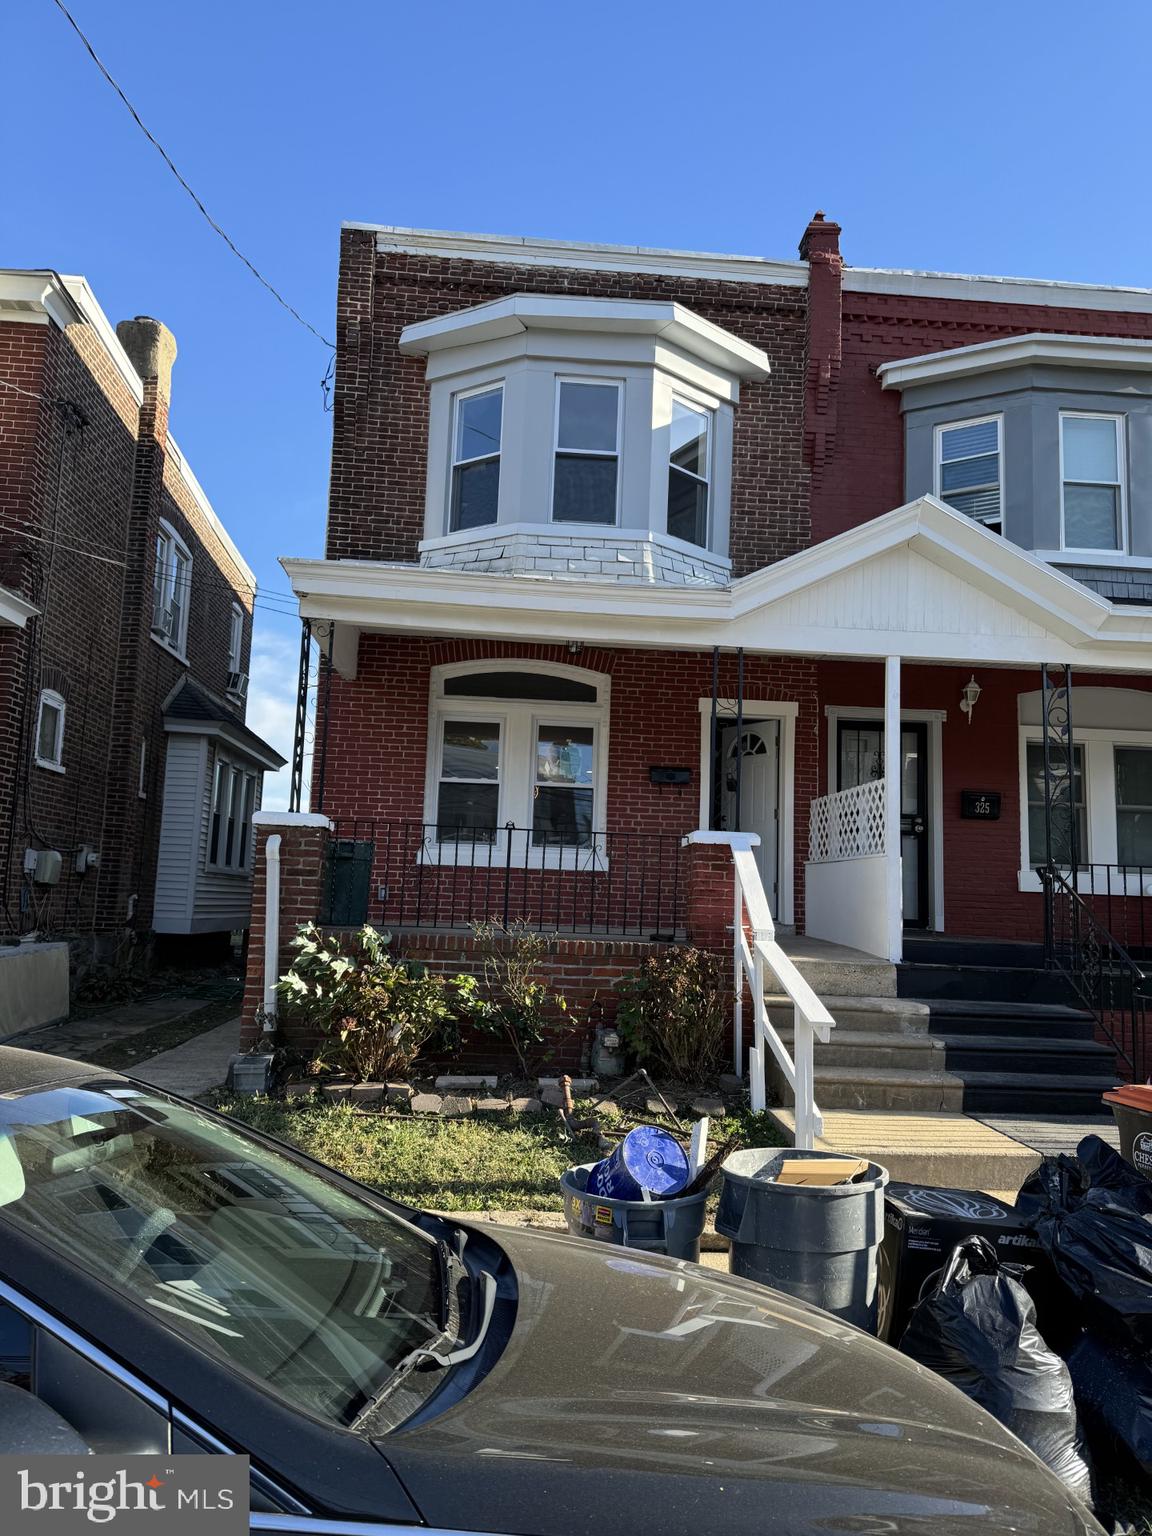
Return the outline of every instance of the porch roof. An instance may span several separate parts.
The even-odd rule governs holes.
[[[1011,665],[1065,662],[1103,671],[1152,671],[1152,615],[1117,606],[930,496],[926,496],[723,587],[629,586],[604,580],[465,573],[386,562],[283,559],[304,618],[335,623],[333,661],[344,675],[354,676],[358,635],[367,631],[561,643],[576,639],[595,644],[692,650],[740,646],[757,653]]]

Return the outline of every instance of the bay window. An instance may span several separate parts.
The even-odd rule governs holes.
[[[450,529],[459,531],[492,524],[497,521],[500,473],[503,403],[503,389],[499,384],[456,396],[453,445]]]
[[[709,485],[711,458],[711,413],[690,406],[678,399],[673,399],[670,434],[667,529],[669,534],[705,548],[708,542]]]
[[[996,533],[1002,533],[1002,418],[997,415],[942,425],[936,429],[936,494],[949,505]]]
[[[574,379],[559,379],[557,389],[552,511],[553,521],[614,525],[617,521],[621,389],[619,383]]]
[[[207,861],[209,868],[222,872],[248,873],[252,820],[255,807],[256,775],[217,753],[214,767]]]
[[[1060,437],[1063,549],[1122,550],[1125,544],[1124,534],[1125,508],[1123,464],[1124,456],[1122,417],[1075,413],[1060,413]]]
[[[433,670],[424,856],[440,861],[494,866],[500,862],[560,864],[598,855],[597,834],[604,826],[603,782],[606,759],[608,678],[578,668],[516,662],[499,669],[489,662],[461,664]]]

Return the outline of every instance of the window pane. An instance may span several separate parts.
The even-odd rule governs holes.
[[[502,390],[496,389],[483,394],[468,396],[458,401],[456,437],[454,458],[456,462],[489,456],[500,453],[502,410]]]
[[[575,457],[558,454],[555,463],[553,520],[605,524],[615,524],[616,518],[617,460],[581,456]]]
[[[940,434],[941,462],[996,452],[998,447],[998,421],[992,420],[943,430]]]
[[[538,728],[536,774],[538,783],[592,784],[594,776],[594,732],[591,726],[571,727],[544,725]]]
[[[956,510],[977,521],[999,523],[1001,515],[1000,493],[998,487],[988,490],[955,494],[947,494],[942,498]]]
[[[1063,443],[1063,474],[1066,481],[1117,481],[1117,434],[1115,421],[1107,418],[1086,418],[1064,417],[1062,421]]]
[[[701,546],[707,543],[707,501],[708,489],[706,483],[670,467],[668,493],[668,534]]]
[[[1027,743],[1026,760],[1028,788],[1028,817],[1030,862],[1034,867],[1046,861],[1044,755],[1043,743]],[[1074,786],[1077,860],[1084,864],[1088,855],[1086,806],[1084,795],[1084,748],[1078,745],[1074,750]],[[1072,864],[1072,818],[1067,804],[1053,806],[1052,815],[1052,854],[1057,865],[1067,867]]]
[[[1064,484],[1064,545],[1070,549],[1118,549],[1119,492],[1116,487],[1109,486]]]
[[[462,722],[448,721],[444,727],[442,762],[442,778],[487,781],[497,781],[499,776],[499,750],[500,738],[499,725],[495,723]]]
[[[58,737],[60,717],[58,708],[46,701],[42,703],[37,748],[37,755],[45,761],[57,762],[59,757],[59,746]]]
[[[618,392],[616,385],[608,385],[562,382],[560,387],[557,448],[600,452],[615,452],[617,447]]]
[[[941,488],[945,494],[978,486],[997,485],[999,472],[997,455],[984,455],[941,465]]]
[[[209,858],[210,862],[217,863],[219,858],[222,823],[223,800],[225,768],[221,760],[216,760],[214,781],[212,824]]]
[[[1152,865],[1152,749],[1116,747],[1115,754],[1118,859],[1121,864]]]
[[[249,774],[245,779],[245,785],[242,818],[240,829],[240,838],[237,862],[239,867],[244,868],[247,862],[248,846],[254,804],[255,784],[255,778]]]
[[[456,838],[463,842],[493,842],[498,811],[498,785],[442,782],[439,788],[437,819],[437,836],[441,841]]]
[[[446,696],[552,701],[597,702],[597,686],[567,677],[514,671],[501,671],[465,674],[446,679],[443,690]]]
[[[589,788],[566,788],[553,785],[537,787],[533,810],[533,844],[540,846],[571,847],[587,847],[591,840],[592,827],[593,791]]]
[[[453,474],[451,526],[453,532],[492,524],[497,521],[500,462],[498,457],[455,468]]]
[[[708,433],[709,419],[705,413],[696,411],[674,400],[672,410],[670,456],[671,463],[702,478],[708,478]]]

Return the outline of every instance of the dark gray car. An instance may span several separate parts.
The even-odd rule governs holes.
[[[67,1435],[94,1452],[244,1452],[252,1457],[252,1529],[349,1535],[408,1527],[545,1536],[698,1536],[701,1529],[765,1533],[1082,1533],[1101,1529],[1028,1450],[948,1385],[862,1333],[760,1287],[687,1264],[593,1243],[443,1219],[402,1207],[225,1118],[112,1073],[0,1047],[0,1383],[0,1449],[29,1450],[29,1415],[3,1415],[18,1387],[45,1437]]]

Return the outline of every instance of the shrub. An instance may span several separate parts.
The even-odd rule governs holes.
[[[511,1048],[522,1076],[529,1077],[553,1054],[551,1040],[559,1033],[569,1033],[580,1027],[576,1018],[569,1013],[564,995],[553,992],[539,974],[547,949],[547,939],[523,923],[503,924],[492,922],[473,925],[482,949],[482,978],[463,974],[454,978],[457,1016],[463,1024],[500,1039]]]
[[[301,927],[291,945],[297,952],[291,968],[278,982],[278,992],[293,1011],[327,1037],[318,1057],[325,1066],[349,1073],[358,1080],[380,1081],[407,1074],[426,1042],[449,1012],[444,982],[424,968],[392,957],[388,952],[390,937],[365,924],[352,941],[324,933],[312,923]]]
[[[616,1017],[617,1029],[638,1063],[674,1077],[688,1080],[718,1071],[727,1057],[731,1012],[726,968],[722,957],[694,947],[676,946],[654,951],[633,975],[619,983],[619,1004]]]

